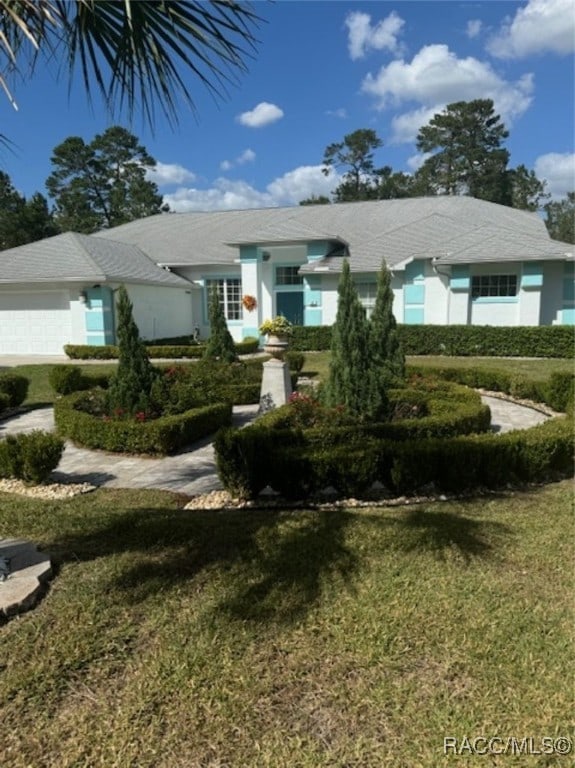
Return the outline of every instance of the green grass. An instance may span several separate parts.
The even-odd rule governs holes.
[[[522,374],[535,380],[546,380],[554,371],[573,371],[573,361],[562,359],[533,359],[511,358],[484,358],[437,356],[409,356],[406,360],[407,364],[462,368],[473,367],[502,370],[508,373]],[[330,352],[306,352],[305,357],[305,362],[302,375],[326,379],[329,369]]]
[[[43,601],[32,611],[1,626],[0,742],[4,765],[14,768],[124,768],[283,767],[432,768],[455,763],[443,755],[443,736],[569,736],[573,710],[573,485],[564,482],[522,493],[398,508],[282,511],[184,512],[182,498],[168,493],[104,490],[63,502],[40,502],[0,493],[0,535],[30,537],[52,553],[58,573]],[[550,766],[571,764],[571,760],[505,756],[465,758],[468,766]]]

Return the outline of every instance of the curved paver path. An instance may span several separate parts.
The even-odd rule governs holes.
[[[223,489],[217,474],[213,446],[208,438],[173,456],[158,458],[135,457],[108,453],[77,447],[68,441],[61,461],[53,475],[55,481],[80,483],[89,481],[92,485],[121,488],[152,488],[176,491],[192,496]],[[502,433],[515,429],[525,429],[547,420],[549,416],[531,408],[498,398],[482,395],[483,402],[490,406],[492,413],[492,431]],[[54,426],[53,409],[45,408],[27,412],[0,422],[0,436],[39,429],[52,430]],[[234,407],[234,424],[240,425],[254,418],[258,409],[257,405]]]

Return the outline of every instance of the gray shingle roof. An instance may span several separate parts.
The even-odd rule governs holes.
[[[74,233],[68,233],[0,252],[0,283],[64,281],[91,281],[95,283],[104,283],[109,281],[161,285],[179,287],[189,286],[188,281],[159,267],[151,258],[133,245],[102,238]]]
[[[537,214],[518,210],[467,197],[449,197],[445,196],[342,204],[177,214],[161,214],[98,233],[98,238],[118,240],[139,247],[159,263],[175,266],[232,263],[237,256],[237,243],[269,244],[321,239],[340,240],[349,244],[351,270],[356,271],[373,271],[379,268],[383,257],[391,267],[414,258],[434,256],[444,261],[497,261],[501,243],[501,259],[517,258],[522,259],[558,258],[573,247],[551,241],[544,223]],[[342,260],[334,258],[303,267],[304,272],[329,266],[338,271]]]

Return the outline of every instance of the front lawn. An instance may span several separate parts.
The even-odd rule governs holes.
[[[501,370],[509,374],[520,374],[532,379],[540,381],[548,379],[551,374],[557,371],[566,372],[573,372],[573,361],[562,358],[541,358],[535,359],[488,357],[417,356],[406,356],[406,365],[411,365],[439,367],[468,368],[475,367],[485,369]],[[305,352],[305,363],[301,376],[317,377],[325,380],[328,376],[330,352]]]
[[[443,754],[443,737],[517,737],[570,736],[573,706],[573,485],[566,481],[522,493],[487,496],[476,500],[397,507],[311,511],[185,512],[182,497],[160,492],[104,490],[66,502],[40,502],[0,493],[0,535],[29,537],[52,553],[59,572],[44,600],[34,610],[1,626],[0,744],[5,766],[54,768],[208,768],[376,767],[433,768],[456,762]],[[465,758],[465,765],[522,766],[567,765],[571,761],[504,755]]]

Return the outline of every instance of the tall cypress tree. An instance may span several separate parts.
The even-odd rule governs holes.
[[[331,359],[329,373],[323,396],[325,404],[331,406],[343,405],[360,419],[379,418],[386,409],[379,392],[373,386],[373,378],[370,374],[371,358],[369,347],[369,328],[364,310],[351,276],[349,264],[345,259],[338,289],[338,310],[332,332]]]
[[[405,359],[398,334],[396,321],[393,311],[393,293],[391,287],[391,275],[383,261],[378,277],[376,299],[374,309],[370,319],[369,338],[369,346],[372,359],[372,370],[376,386],[387,390],[388,386],[397,385],[405,376]]]
[[[116,372],[111,380],[108,392],[108,406],[110,410],[120,409],[125,412],[131,414],[149,409],[151,403],[150,396],[152,385],[156,377],[154,369],[150,361],[145,347],[139,336],[139,331],[133,317],[133,307],[126,289],[123,285],[118,289],[117,310],[117,331],[119,351],[119,359]]]
[[[233,339],[228,329],[217,286],[215,285],[210,289],[209,300],[209,312],[210,334],[204,353],[204,357],[217,359],[229,363],[237,361],[237,354]]]

